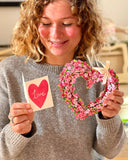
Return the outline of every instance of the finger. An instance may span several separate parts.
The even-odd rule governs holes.
[[[108,100],[104,100],[105,105],[106,104],[105,108],[116,110],[116,109],[119,110],[121,109],[121,104],[113,102],[114,101]],[[104,108],[104,107],[103,106],[103,108]]]
[[[124,96],[124,92],[123,92],[119,90],[114,90],[111,92],[115,95],[120,96]]]
[[[123,97],[112,95],[114,94],[110,94],[107,98],[106,100],[110,101],[110,100],[116,103],[122,104],[124,100],[123,101]]]
[[[120,107],[115,109],[112,109],[108,107],[104,107],[103,109],[102,107],[102,111],[101,109],[103,116],[109,117],[112,117],[118,114],[120,110]]]
[[[27,109],[31,108],[31,105],[27,103],[14,103],[11,108],[14,109],[22,109],[26,108]]]
[[[14,117],[13,120],[13,124],[15,125],[23,122],[28,120],[28,117],[25,115],[21,115],[23,116]]]
[[[12,109],[11,111],[11,115],[14,117],[20,116],[21,115],[29,114],[33,112],[33,110],[31,109]]]
[[[30,132],[31,128],[31,124],[29,120],[23,122],[12,126],[13,131],[18,132],[16,133],[24,134]]]
[[[13,116],[12,117],[11,113],[9,113],[8,117],[11,121],[11,119]]]
[[[106,117],[113,117],[115,115],[115,111],[110,109],[105,109],[101,110],[103,116]]]
[[[26,103],[14,103],[11,108],[10,110],[11,114],[11,116],[17,116],[25,114],[32,113],[32,110],[30,104]]]

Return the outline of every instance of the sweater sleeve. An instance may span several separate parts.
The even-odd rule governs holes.
[[[3,64],[1,61],[0,66],[0,159],[4,160],[8,160],[12,158],[15,158],[24,148],[33,137],[34,134],[36,130],[34,123],[33,122],[32,131],[33,133],[29,138],[19,134],[15,132],[11,129],[11,126],[9,122],[8,116],[10,109],[11,104],[10,103],[10,99],[9,92],[10,92],[8,88],[8,80],[7,75],[10,73],[5,72],[5,71],[3,68],[5,67],[1,65]]]
[[[119,115],[117,115],[114,117],[110,119],[104,120],[105,119],[100,119],[98,115],[96,115],[97,122],[96,135],[96,140],[94,145],[94,149],[100,154],[108,158],[113,158],[118,155],[121,150],[126,142],[126,136],[121,119],[120,119]]]
[[[11,125],[9,124],[7,124],[2,130],[0,133],[0,159],[4,160],[8,160],[12,158],[15,158],[24,148],[33,137],[34,136],[32,136],[28,138],[19,134],[15,132],[11,129]]]

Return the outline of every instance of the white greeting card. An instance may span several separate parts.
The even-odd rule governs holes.
[[[24,91],[27,102],[30,103],[33,110],[34,111],[36,111],[48,108],[53,107],[53,102],[50,86],[48,78],[48,76],[43,77],[29,81],[25,82],[24,79],[23,75],[22,78],[23,76]]]

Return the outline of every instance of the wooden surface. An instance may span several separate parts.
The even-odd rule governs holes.
[[[10,55],[14,55],[11,53],[11,49],[9,48],[5,49],[7,48],[3,49],[0,48],[0,61],[6,58],[7,57],[12,56]]]
[[[112,59],[112,63],[115,63],[112,68],[114,69],[114,65],[115,67],[116,65],[115,69],[118,69],[116,70],[118,71],[114,70],[115,71],[118,73],[127,73],[128,71],[128,62],[127,64],[128,58],[128,49],[126,44],[124,43],[120,43],[116,44],[112,46],[107,47],[103,47],[101,53],[99,54],[100,56],[101,58],[102,56],[101,61],[103,57],[104,61],[106,58],[106,60],[110,60],[110,63]],[[120,67],[119,67],[121,63],[121,58],[122,60],[122,64],[123,62],[122,67],[122,72],[118,72],[120,69]],[[121,54],[112,54],[116,51],[117,51]]]
[[[119,157],[121,158],[109,159],[105,159],[108,160],[128,160],[128,157],[121,157],[123,158]]]
[[[126,73],[119,73],[117,74],[119,78],[119,82],[122,84],[128,84],[128,72]]]

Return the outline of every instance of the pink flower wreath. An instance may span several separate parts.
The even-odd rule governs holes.
[[[59,81],[60,81],[59,85],[60,91],[62,94],[61,95],[65,101],[74,113],[76,117],[76,119],[84,120],[87,116],[90,116],[99,112],[100,111],[101,111],[102,106],[105,106],[104,102],[104,98],[106,98],[107,94],[113,91],[114,90],[119,88],[119,81],[117,76],[115,72],[111,69],[108,70],[110,75],[107,79],[106,81],[104,90],[100,96],[101,97],[96,98],[94,102],[90,102],[88,105],[84,105],[83,101],[82,100],[76,92],[75,89],[75,83],[77,78],[80,77],[81,77],[87,80],[86,86],[88,89],[91,88],[92,85],[97,82],[103,82],[104,75],[90,66],[84,61],[84,62],[80,60],[73,60],[69,63],[67,63],[60,74],[60,76]]]

